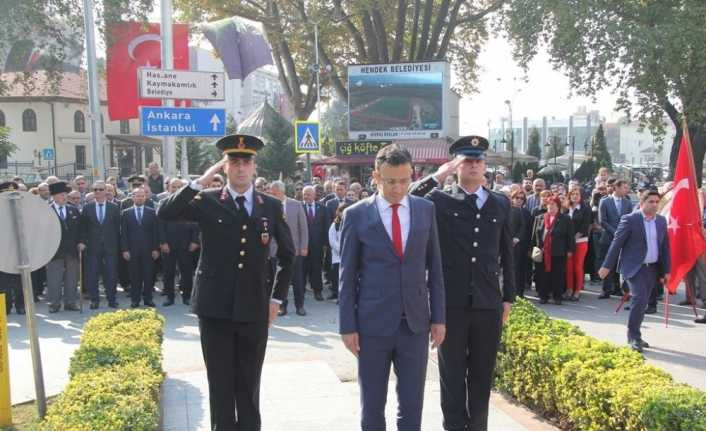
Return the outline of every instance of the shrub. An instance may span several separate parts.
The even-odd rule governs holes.
[[[622,430],[706,431],[706,393],[687,386],[675,383],[667,373],[645,363],[643,357],[630,349],[597,340],[584,334],[577,328],[564,321],[554,320],[525,300],[519,300],[514,306],[508,323],[503,332],[496,372],[496,387],[545,415],[557,419],[563,428],[593,431]]]
[[[161,367],[161,343],[163,335],[164,318],[152,310],[132,310],[107,313],[94,317],[86,323],[80,346],[72,358],[69,372],[71,381],[49,409],[41,427],[46,430],[87,431],[101,430],[110,431],[130,430],[135,431],[158,429],[159,421],[159,389],[164,376]]]

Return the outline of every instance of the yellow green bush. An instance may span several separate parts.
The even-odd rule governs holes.
[[[503,332],[496,373],[496,387],[543,414],[558,420],[563,428],[592,431],[620,430],[625,431],[660,430],[669,431],[706,431],[706,393],[673,381],[670,375],[645,363],[641,355],[627,348],[600,341],[585,335],[577,328],[564,321],[554,320],[525,300],[520,300],[514,306],[508,323]]]
[[[70,381],[65,389],[50,407],[42,424],[42,429],[55,431],[127,431],[157,430],[159,422],[159,392],[163,377],[161,366],[161,344],[163,336],[164,318],[153,310],[123,310],[96,316],[85,325],[81,344],[70,361]]]

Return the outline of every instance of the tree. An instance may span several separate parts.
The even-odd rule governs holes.
[[[592,157],[595,162],[595,166],[596,170],[602,167],[606,167],[612,171],[612,159],[607,147],[603,126],[604,125],[600,124],[594,136],[591,151]]]
[[[348,138],[348,110],[345,101],[336,98],[331,104],[329,109],[323,112],[321,119],[322,153],[328,156],[335,154],[335,142],[338,140],[344,140]]]
[[[13,153],[19,149],[15,144],[10,141],[9,132],[10,132],[9,128],[5,127],[0,127],[0,159],[4,159],[9,157]]]
[[[547,148],[545,155],[545,159],[548,160],[553,159],[555,156],[558,157],[565,154],[565,146],[562,142],[560,137],[555,136],[550,138],[550,144]]]
[[[264,131],[265,136],[263,138],[265,145],[263,149],[259,151],[257,156],[258,174],[272,180],[278,178],[281,174],[283,178],[288,178],[293,176],[297,169],[296,163],[297,155],[294,150],[293,140],[292,142],[293,128],[292,124],[281,117],[274,120]]]
[[[540,160],[542,156],[540,142],[540,137],[539,130],[535,127],[533,127],[530,132],[529,136],[528,145],[528,155],[535,157]]]
[[[510,0],[504,11],[503,28],[514,44],[514,56],[525,69],[538,51],[539,43],[546,46],[555,68],[564,70],[577,94],[590,96],[609,87],[619,96],[617,107],[631,116],[633,112],[641,124],[648,125],[655,134],[664,133],[663,117],[666,113],[677,129],[676,145],[683,135],[681,119],[687,116],[697,172],[701,172],[706,145],[706,57],[701,54],[706,43],[706,3],[702,0],[628,0],[624,1],[580,0],[569,2],[550,0]],[[670,160],[670,176],[673,172],[678,146],[674,145]]]
[[[187,157],[189,170],[188,174],[198,175],[204,173],[207,169],[218,161],[222,156],[221,154],[212,142],[196,138],[190,137],[182,139],[186,139]],[[181,158],[181,146],[179,141],[176,146],[176,154],[177,166]]]

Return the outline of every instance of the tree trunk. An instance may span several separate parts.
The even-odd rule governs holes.
[[[402,49],[403,47],[406,18],[407,0],[398,0],[398,6],[396,18],[397,22],[396,23],[395,37],[392,58],[392,62],[399,62],[401,59]]]
[[[421,0],[415,0],[414,7],[413,26],[408,57],[408,61],[412,62],[415,58],[418,35],[419,21],[419,17],[421,6]]]
[[[696,180],[699,187],[702,185],[703,167],[704,156],[706,153],[706,124],[698,122],[691,122],[688,127],[695,167]],[[683,135],[683,129],[682,124],[679,118],[679,114],[675,107],[668,101],[664,101],[664,107],[665,111],[675,127],[676,131],[670,155],[668,180],[673,181],[679,149]]]

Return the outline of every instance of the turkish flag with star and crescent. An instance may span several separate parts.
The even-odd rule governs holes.
[[[161,46],[160,25],[156,23],[120,22],[110,26],[109,31],[110,37],[110,44],[107,50],[107,84],[108,112],[110,120],[124,120],[139,117],[138,106],[161,106],[161,99],[139,99],[137,67],[161,67]],[[188,26],[184,24],[173,24],[173,47],[174,69],[189,70],[188,36]],[[175,101],[175,105],[179,105],[179,101]]]
[[[691,146],[686,122],[683,127],[684,133],[681,140],[675,172],[672,199],[665,212],[668,219],[668,234],[671,256],[671,272],[667,288],[671,295],[676,293],[679,283],[692,268],[695,262],[706,250],[706,244],[702,232],[702,220],[697,192],[698,188],[696,183],[695,170]]]

